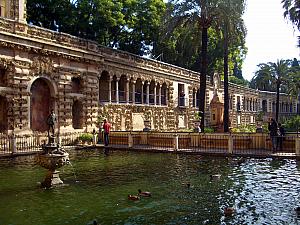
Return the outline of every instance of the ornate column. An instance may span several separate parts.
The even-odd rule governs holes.
[[[109,88],[108,93],[108,98],[110,104],[112,99],[111,89],[111,85],[112,79],[110,75],[108,83],[108,90]]]
[[[193,89],[194,94],[193,92],[194,96],[194,106],[197,107],[197,91],[195,91],[195,93]]]
[[[128,105],[129,101],[130,87],[129,88],[130,79],[125,80],[127,81],[126,84],[126,102]]]
[[[160,83],[159,88],[159,100],[158,104],[161,105],[161,98],[162,100],[161,95],[162,85]]]
[[[144,81],[142,81],[142,85],[141,96],[141,103],[144,104]]]
[[[158,104],[157,103],[156,96],[156,83],[154,86],[154,105]]]
[[[151,83],[147,82],[146,93],[146,104],[149,105],[149,97],[150,93],[149,90],[150,84]]]
[[[117,78],[116,81],[116,103],[119,103],[119,78]]]
[[[135,87],[136,81],[133,81],[132,84],[132,104],[135,104]]]

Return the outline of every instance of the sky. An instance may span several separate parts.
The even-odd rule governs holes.
[[[248,0],[246,11],[243,17],[247,28],[246,45],[248,49],[248,52],[242,68],[244,78],[250,81],[258,67],[256,66],[261,63],[273,62],[277,62],[278,59],[291,59],[296,58],[300,61],[300,48],[297,48],[297,34],[299,37],[300,33],[294,29],[291,22],[285,19],[283,16],[284,11],[282,7],[281,0]]]

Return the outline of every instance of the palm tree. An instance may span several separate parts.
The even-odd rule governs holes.
[[[184,27],[192,27],[196,24],[201,31],[201,42],[200,69],[200,79],[199,106],[199,110],[201,113],[202,120],[201,121],[201,127],[202,133],[204,130],[205,106],[206,88],[206,80],[208,64],[208,29],[211,27],[219,27],[219,23],[220,17],[230,16],[230,14],[236,9],[233,9],[228,13],[225,14],[221,8],[222,5],[226,5],[231,1],[227,0],[188,0],[184,1],[180,0],[172,0],[168,3],[173,5],[174,9],[170,12],[172,16],[168,23],[169,24],[168,29],[170,33],[177,27],[183,26]]]
[[[277,60],[277,62],[275,63],[271,62],[259,64],[259,70],[255,73],[257,74],[261,74],[264,79],[264,80],[269,78],[271,82],[275,85],[276,89],[276,121],[278,121],[279,115],[279,104],[280,92],[281,84],[287,82],[285,81],[289,78],[290,70],[290,60],[286,60],[280,59],[282,60]]]
[[[223,55],[224,65],[224,113],[223,117],[224,125],[224,132],[229,132],[229,96],[228,85],[229,87],[228,80],[228,71],[229,49],[229,44],[235,39],[232,37],[238,37],[241,33],[243,38],[246,33],[245,26],[242,17],[245,8],[245,4],[244,0],[236,0],[232,1],[225,2],[220,6],[222,14],[219,16],[219,20],[223,37],[224,51]]]
[[[289,19],[298,29],[300,32],[300,1],[298,0],[282,0],[281,2],[285,11],[284,13],[284,17]],[[300,36],[298,36],[298,47],[300,47]]]

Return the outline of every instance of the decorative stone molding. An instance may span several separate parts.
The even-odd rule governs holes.
[[[30,68],[31,70],[31,74],[36,75],[42,74],[46,74],[48,75],[54,72],[54,68],[53,64],[54,64],[53,60],[49,58],[40,56],[39,56],[32,58],[32,63]]]

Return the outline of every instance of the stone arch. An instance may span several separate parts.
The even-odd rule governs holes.
[[[160,96],[160,89],[161,87],[159,83],[157,83],[156,86],[156,104],[158,104],[159,106],[160,102],[159,103]]]
[[[268,111],[267,106],[267,100],[262,100],[262,110],[263,112],[267,112]]]
[[[137,104],[141,104],[142,102],[142,94],[143,86],[141,78],[139,78],[136,80],[135,89],[135,101]]]
[[[161,101],[162,105],[167,105],[168,96],[167,95],[167,84],[164,82],[162,86],[161,95]]]
[[[148,104],[147,99],[147,86],[151,84],[148,83],[150,82],[146,80],[143,85],[143,102],[144,104]]]
[[[151,80],[149,88],[149,104],[153,105],[155,102],[156,93],[155,92],[155,87],[156,85],[154,80]]]
[[[73,103],[72,108],[72,125],[74,129],[82,129],[83,127],[83,105],[81,101],[77,100],[76,99]]]
[[[54,98],[57,92],[55,91],[57,90],[55,85],[48,79],[44,77],[39,77],[35,79],[34,79],[29,87],[29,92],[31,93],[30,98],[30,128],[34,131],[36,131],[43,132],[48,130],[48,126],[46,122],[51,109],[55,109],[55,98]]]
[[[127,78],[126,75],[121,75],[120,79],[119,80],[119,102],[124,102],[122,103],[126,102],[127,90],[127,85],[126,87],[127,82]]]
[[[8,127],[8,119],[7,115],[8,103],[6,97],[2,96],[0,96],[0,133],[5,132],[7,131]]]
[[[103,71],[99,79],[99,101],[102,102],[108,102],[109,100],[109,88],[110,76],[108,71]]]
[[[118,79],[116,75],[115,74],[112,78],[111,85],[111,98],[112,102],[116,102],[117,100],[117,85]]]

